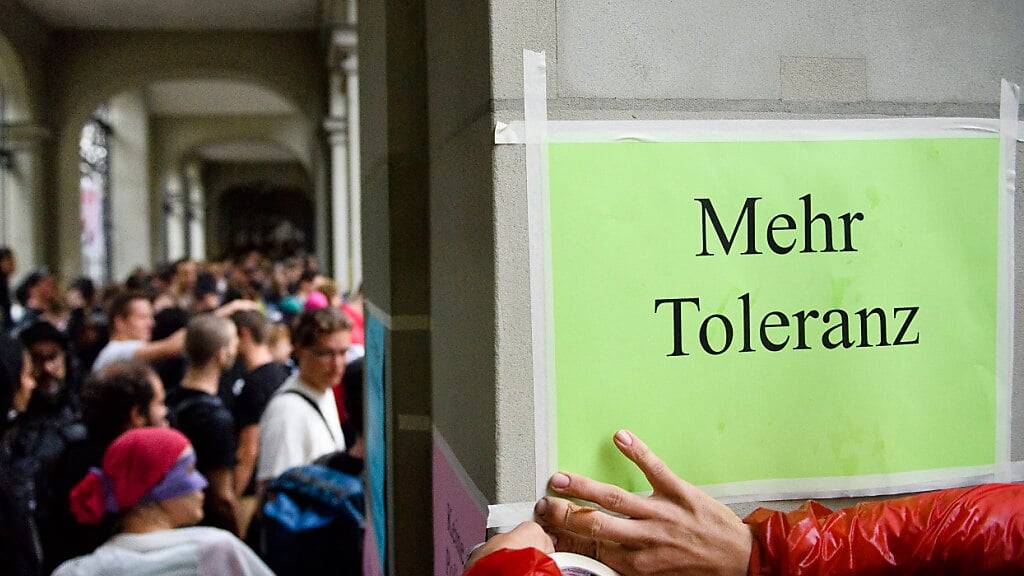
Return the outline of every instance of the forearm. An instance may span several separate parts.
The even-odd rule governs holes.
[[[237,535],[239,531],[237,502],[234,490],[233,475],[233,469],[221,469],[208,475],[209,485],[207,492],[208,501],[207,506],[208,513],[212,515],[208,520],[211,525],[230,531]]]
[[[854,576],[864,574],[924,574],[951,575],[1020,573],[1024,568],[1024,485],[994,484],[971,488],[946,490],[897,499],[863,504],[835,512],[812,502],[791,513],[759,509],[745,519],[754,531],[756,544],[750,567],[751,575],[814,575]]]
[[[243,427],[239,434],[239,445],[237,454],[238,462],[235,467],[234,478],[235,493],[240,495],[244,493],[252,478],[255,468],[258,452],[258,443],[259,433],[257,425]]]
[[[147,363],[166,358],[179,355],[183,353],[184,345],[184,329],[181,329],[170,336],[161,340],[147,343],[136,350],[133,356],[135,360],[141,361]]]

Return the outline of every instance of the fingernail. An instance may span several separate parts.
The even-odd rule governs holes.
[[[632,436],[627,430],[623,429],[618,431],[615,435],[616,440],[618,440],[622,445],[626,446],[630,446],[632,443]]]
[[[562,473],[557,473],[552,476],[550,481],[553,488],[557,490],[562,490],[568,487],[570,483],[570,480],[568,476]]]
[[[535,506],[535,514],[538,516],[543,516],[546,511],[547,507],[547,501],[544,497],[537,502]]]

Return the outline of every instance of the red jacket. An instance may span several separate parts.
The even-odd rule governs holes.
[[[815,502],[809,502],[791,514],[759,508],[743,521],[751,526],[755,539],[748,571],[750,576],[867,576],[926,575],[931,576],[1024,574],[1024,484],[991,484],[971,488],[953,489],[876,502],[866,503],[835,512]],[[500,550],[481,559],[471,567],[465,576],[560,576],[555,563],[535,548],[522,550]]]

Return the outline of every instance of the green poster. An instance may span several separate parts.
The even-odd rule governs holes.
[[[681,476],[698,485],[771,480],[861,476],[989,465],[996,462],[996,362],[999,201],[999,138],[974,138],[646,143],[553,143],[548,146],[548,197],[557,466],[639,491],[649,489],[641,474],[616,453],[609,439],[619,427],[633,430]]]

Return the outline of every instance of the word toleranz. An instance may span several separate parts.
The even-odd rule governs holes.
[[[755,344],[749,292],[739,296],[740,312],[741,352],[755,352],[758,348],[775,353],[788,348],[795,350],[810,349],[808,342],[808,320],[816,328],[814,336],[825,349],[867,348],[918,344],[921,336],[912,327],[919,310],[918,306],[894,307],[890,313],[879,307],[863,308],[851,314],[843,309],[831,309],[821,312],[815,309],[801,310],[788,313],[775,310],[764,313],[756,324],[758,338]],[[700,347],[706,354],[719,355],[732,349],[736,335],[735,322],[727,315],[714,313],[692,322],[693,315],[684,315],[684,305],[692,306],[694,311],[700,313],[700,299],[696,297],[654,299],[655,315],[663,305],[671,305],[673,321],[673,350],[667,356],[688,356],[684,340],[684,325],[697,326]],[[762,255],[757,242],[757,202],[762,198],[752,197],[746,199],[729,236],[709,198],[694,199],[701,207],[702,246],[696,257],[716,256],[709,249],[708,225],[709,221],[723,253],[728,255],[744,229],[746,249],[738,255]],[[800,197],[803,209],[801,253],[855,252],[852,223],[865,220],[861,212],[843,214],[838,219],[842,224],[842,248],[837,249],[833,237],[833,219],[826,213],[813,213],[810,194]],[[770,218],[764,232],[770,254],[786,255],[797,246],[798,220],[784,213]],[[812,227],[819,223],[823,238],[820,250],[815,249]],[[791,231],[793,236],[784,238]]]

